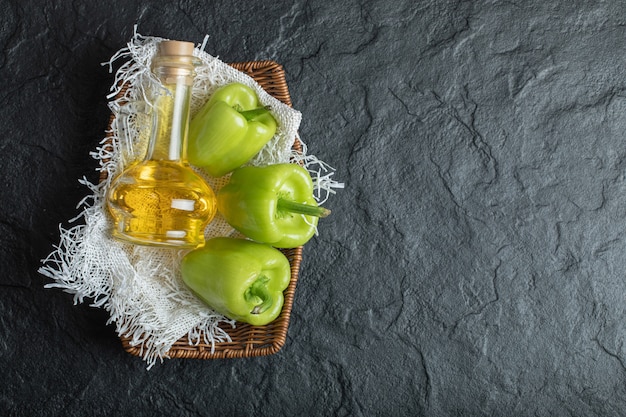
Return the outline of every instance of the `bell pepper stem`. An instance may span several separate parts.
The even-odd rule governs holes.
[[[242,111],[243,110],[236,109],[247,121],[251,121],[255,119],[256,117],[269,113],[269,109],[265,107],[260,107],[254,109]]]
[[[282,198],[279,198],[277,205],[278,210],[307,215],[321,218],[326,217],[332,212],[330,210],[322,207],[316,206],[300,203]]]
[[[268,279],[265,277],[260,277],[245,291],[245,297],[246,301],[253,303],[257,303],[250,312],[253,314],[261,314],[265,312],[272,304],[273,300],[267,286]]]

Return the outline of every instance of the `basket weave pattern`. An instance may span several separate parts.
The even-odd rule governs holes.
[[[223,329],[231,338],[231,342],[216,342],[213,346],[202,342],[191,345],[187,336],[180,339],[167,351],[170,358],[191,358],[204,359],[254,357],[274,354],[280,350],[285,343],[302,256],[302,247],[288,249],[281,249],[291,264],[291,277],[289,286],[284,292],[284,305],[281,313],[277,319],[265,326],[255,326],[245,323],[237,322],[234,329],[229,326]],[[281,65],[273,61],[253,61],[231,64],[234,68],[247,74],[253,78],[272,96],[290,106],[292,105],[285,78],[285,74]],[[142,352],[141,346],[130,346],[131,338],[121,337],[122,345],[127,352],[136,356],[141,356]],[[298,152],[302,151],[301,143],[297,139],[293,147]],[[110,133],[114,115],[111,115],[108,132]]]

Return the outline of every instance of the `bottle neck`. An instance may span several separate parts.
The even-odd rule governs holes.
[[[191,85],[192,75],[168,75],[161,77],[162,84],[154,105],[152,133],[146,156],[146,160],[162,160],[186,163],[187,159],[186,151],[187,147],[187,138],[190,113]]]

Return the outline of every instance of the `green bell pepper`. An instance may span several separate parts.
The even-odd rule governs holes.
[[[304,244],[315,234],[318,218],[327,216],[331,211],[318,206],[313,196],[313,182],[307,170],[296,164],[285,163],[261,167],[249,166],[240,168],[234,171],[229,182],[218,193],[217,199],[218,209],[229,224],[240,232],[253,240],[281,248],[297,247]]]
[[[181,270],[183,280],[193,293],[211,308],[231,319],[257,325],[265,325],[276,319],[282,310],[284,301],[283,292],[288,286],[290,281],[290,264],[286,257],[279,250],[263,244],[241,239],[219,237],[208,240],[203,248],[191,251],[182,259]]]
[[[232,83],[218,89],[192,119],[189,126],[188,159],[191,164],[202,168],[213,177],[220,177],[248,162],[274,136],[277,126],[276,121],[268,109],[262,106],[254,90],[246,85],[239,83]]]

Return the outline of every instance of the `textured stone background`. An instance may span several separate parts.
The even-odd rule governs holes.
[[[0,133],[2,199],[0,214],[0,414],[8,416],[165,415],[309,415],[317,416],[414,415],[599,416],[626,415],[626,257],[626,140],[626,53],[626,3],[622,1],[318,1],[314,2],[182,1],[54,1],[45,6],[34,0],[0,2],[0,104],[4,110]],[[348,187],[328,203],[334,214],[321,223],[321,235],[307,245],[286,346],[275,356],[242,360],[168,360],[147,372],[142,361],[124,352],[104,312],[83,304],[74,306],[70,294],[42,288],[49,281],[36,270],[58,240],[58,226],[77,214],[76,204],[88,191],[76,181],[83,176],[96,180],[95,163],[88,155],[102,137],[109,116],[105,96],[113,78],[101,64],[129,40],[136,22],[140,33],[199,42],[209,33],[207,51],[228,62],[273,58],[284,65],[294,105],[305,115],[300,131],[311,152],[331,164]]]

